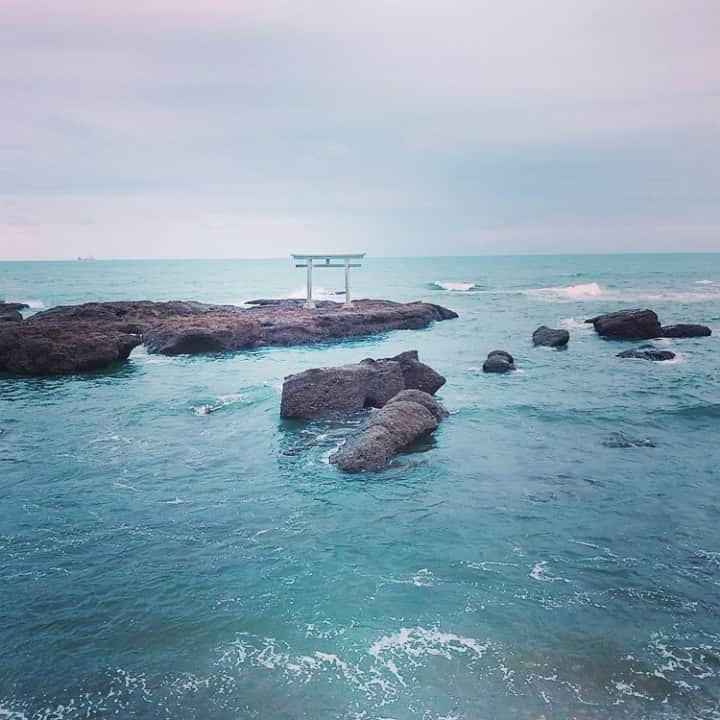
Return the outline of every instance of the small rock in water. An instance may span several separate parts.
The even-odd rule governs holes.
[[[675,358],[675,353],[668,350],[659,350],[650,345],[645,345],[637,348],[626,350],[617,354],[617,357],[628,359],[642,359],[652,361],[666,361]]]
[[[569,332],[565,329],[554,329],[543,325],[537,328],[532,335],[533,344],[538,345],[552,347],[563,347],[568,344],[570,337]]]
[[[585,321],[592,324],[600,336],[612,339],[650,339],[660,337],[663,333],[656,313],[649,309],[629,309],[600,315]]]
[[[713,333],[710,327],[697,324],[676,324],[674,325],[662,326],[662,337],[669,338],[681,338],[704,337],[709,336]]]
[[[650,439],[638,439],[630,437],[621,432],[613,432],[606,440],[602,442],[602,445],[609,448],[620,448],[643,447],[655,447],[655,445]]]
[[[489,353],[483,365],[483,372],[490,373],[502,373],[515,370],[514,359],[512,355],[509,352],[501,350],[494,350]]]

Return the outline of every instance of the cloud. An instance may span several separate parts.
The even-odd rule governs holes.
[[[716,239],[706,230],[719,225],[720,48],[713,37],[715,1],[690,0],[680,5],[662,0],[451,2],[444,4],[404,0],[359,3],[131,1],[111,4],[73,0],[1,2],[4,22],[0,30],[0,89],[7,109],[0,115],[0,257],[58,257],[79,243],[97,255],[239,255],[231,227],[238,227],[269,255],[285,255],[300,237],[307,246],[352,237],[362,247],[391,253],[432,253],[440,236],[446,253],[472,251],[470,227],[507,228],[521,252],[524,237],[549,238],[553,227],[644,227],[627,249],[673,248],[665,228],[678,228],[677,249],[714,250]],[[527,245],[527,251],[593,250],[595,233],[565,233]],[[28,221],[21,242],[12,220],[18,203]],[[496,246],[477,240],[477,252],[502,251],[506,238]],[[157,227],[173,227],[172,242]],[[143,242],[119,242],[132,234]],[[254,256],[252,245],[239,249]]]

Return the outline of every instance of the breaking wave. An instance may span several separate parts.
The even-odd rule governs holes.
[[[644,301],[703,302],[720,300],[720,292],[709,287],[705,289],[664,291],[659,289],[632,289],[606,288],[595,282],[566,286],[556,286],[524,289],[518,292],[528,297],[551,301],[583,302],[588,301],[637,302]]]
[[[604,291],[598,283],[592,282],[590,283],[573,285],[569,286],[548,287],[533,289],[529,289],[522,291],[524,295],[556,299],[578,300],[589,299],[596,299],[603,294]]]
[[[473,282],[445,281],[437,280],[430,284],[433,288],[454,292],[466,292],[479,289],[478,285]]]
[[[30,299],[23,299],[7,298],[4,302],[11,303],[22,303],[28,306],[29,309],[36,310],[44,309],[46,306],[42,301],[38,300]]]

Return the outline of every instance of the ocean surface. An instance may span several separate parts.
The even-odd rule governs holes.
[[[0,718],[57,720],[81,718],[451,720],[498,718],[720,718],[720,254],[400,259],[370,258],[353,276],[355,296],[432,301],[454,308],[461,317],[429,328],[316,347],[276,348],[216,356],[170,357],[148,355],[141,347],[112,371],[50,379],[0,379]],[[452,414],[419,452],[403,455],[384,473],[357,477],[340,474],[327,459],[356,421],[297,423],[278,418],[282,377],[307,368],[384,357],[412,348],[448,379],[438,395]],[[118,261],[0,264],[0,295],[40,308],[93,300],[178,298],[237,304],[254,297],[302,296],[305,276],[288,261]],[[665,364],[618,359],[616,353],[633,344],[602,341],[583,320],[601,312],[636,306],[656,309],[663,322],[696,321],[714,328],[711,338],[658,341],[678,356]],[[532,347],[530,334],[540,324],[567,327],[572,339],[564,352]],[[509,376],[482,375],[481,366],[488,350],[511,350],[520,369]],[[343,271],[316,271],[315,282],[325,296],[343,287]]]

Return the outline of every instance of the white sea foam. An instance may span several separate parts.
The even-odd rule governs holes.
[[[426,568],[421,568],[412,577],[405,579],[390,578],[386,581],[393,584],[403,584],[412,585],[416,587],[431,587],[434,583],[434,577],[431,571]]]
[[[473,638],[465,637],[452,633],[446,633],[433,628],[414,627],[416,628],[401,628],[398,632],[384,636],[373,644],[368,651],[370,655],[383,664],[387,664],[388,656],[401,655],[411,660],[411,664],[416,664],[417,658],[428,656],[440,656],[449,660],[456,654],[473,654],[481,658],[488,649],[488,645]]]
[[[325,300],[337,302],[341,302],[344,301],[344,292],[334,291],[313,285],[312,293],[314,300]],[[286,296],[293,299],[305,299],[307,296],[307,290],[305,286],[292,292]]]
[[[681,364],[686,362],[686,358],[684,354],[679,352],[675,352],[675,357],[669,360],[658,361],[658,364],[666,366],[672,365],[676,365]]]
[[[528,297],[554,302],[571,302],[604,301],[630,303],[648,301],[667,301],[693,303],[720,300],[720,292],[714,289],[676,290],[664,290],[644,288],[625,289],[613,288],[605,288],[596,282],[566,286],[556,286],[524,289],[517,292]],[[501,294],[508,291],[497,291]]]
[[[113,481],[113,486],[120,489],[125,489],[137,492],[137,488],[128,484],[122,483],[117,481]]]
[[[9,298],[4,301],[10,303],[22,303],[26,305],[31,309],[36,310],[43,309],[47,306],[40,300],[29,299],[9,299]]]
[[[447,281],[435,280],[433,284],[438,287],[444,290],[454,292],[466,292],[476,288],[476,284],[473,282],[469,282]]]
[[[714,281],[709,279],[702,279],[704,280],[699,280],[694,284],[703,285],[710,285],[714,284]]]
[[[603,291],[600,285],[595,282],[566,286],[547,287],[532,289],[528,289],[522,292],[527,295],[541,297],[547,297],[555,299],[582,300],[590,298],[594,299],[602,295]]]
[[[547,561],[541,561],[536,563],[529,575],[534,580],[542,582],[569,582],[567,579],[560,577],[549,575],[547,571]]]
[[[204,404],[197,406],[193,406],[193,410],[196,416],[202,416],[208,415],[230,405],[245,401],[247,400],[247,395],[240,393],[239,393],[220,396],[215,403],[209,404]]]
[[[559,320],[559,326],[565,329],[575,331],[586,332],[590,333],[594,331],[593,325],[590,323],[586,323],[583,319],[572,317]]]

